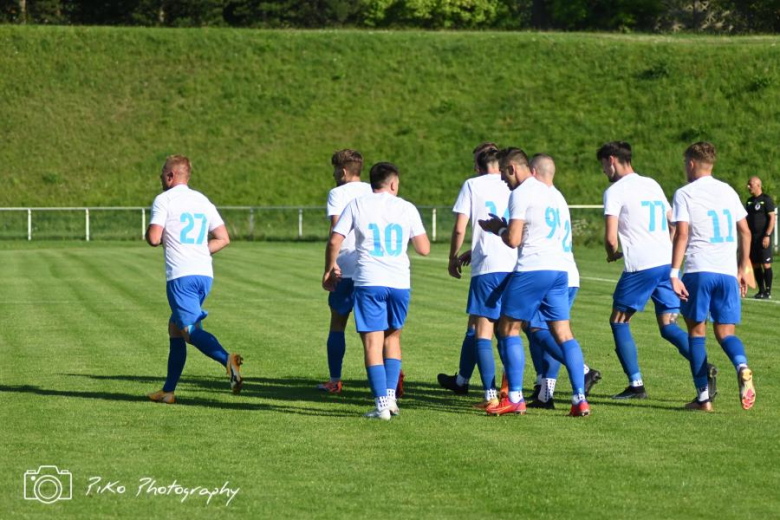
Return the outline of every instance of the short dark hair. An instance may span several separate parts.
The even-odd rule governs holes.
[[[398,168],[394,164],[387,162],[380,162],[372,165],[370,172],[370,182],[372,189],[377,190],[386,186],[386,185],[393,176],[400,176]]]
[[[360,176],[363,166],[363,158],[359,151],[349,149],[345,149],[334,152],[331,160],[333,167],[340,168],[347,170],[351,175]]]
[[[488,169],[488,165],[493,162],[499,162],[499,151],[495,148],[486,148],[477,154],[476,159],[476,164],[479,171],[485,173]]]
[[[614,142],[609,142],[601,146],[597,152],[597,159],[600,160],[613,156],[622,164],[631,164],[632,156],[632,151],[631,146],[628,142],[620,141],[612,141]]]
[[[688,160],[693,160],[699,162],[710,164],[714,164],[716,160],[716,151],[714,145],[711,143],[702,141],[691,144],[685,151],[683,156]]]
[[[491,142],[482,142],[484,143],[480,143],[477,147],[476,146],[472,153],[477,154],[481,152],[486,150],[491,149],[498,151],[499,149],[498,147],[495,143]]]
[[[499,159],[501,167],[505,167],[509,162],[527,166],[529,165],[529,160],[527,154],[522,149],[514,147],[510,147],[501,150],[499,153]]]

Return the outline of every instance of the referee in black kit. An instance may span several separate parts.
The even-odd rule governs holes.
[[[759,292],[755,295],[755,299],[771,299],[773,252],[771,246],[771,238],[776,222],[775,205],[772,199],[762,191],[762,182],[759,177],[754,176],[749,179],[747,186],[751,196],[746,202],[747,220],[752,236],[750,259],[752,263]]]

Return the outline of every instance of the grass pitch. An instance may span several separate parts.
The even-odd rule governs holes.
[[[594,415],[584,420],[567,419],[569,384],[561,379],[556,411],[530,411],[525,417],[490,418],[470,408],[480,392],[459,398],[437,387],[437,372],[455,372],[465,321],[466,280],[456,281],[446,276],[446,250],[439,244],[429,258],[413,258],[413,297],[403,341],[407,396],[401,400],[402,415],[386,424],[361,418],[372,405],[357,334],[348,333],[343,396],[324,396],[313,387],[327,378],[325,347],[328,318],[325,293],[319,287],[324,245],[309,243],[238,243],[216,256],[216,283],[207,304],[206,326],[229,349],[245,355],[246,388],[240,396],[231,395],[223,369],[191,347],[175,407],[148,403],[144,394],[162,387],[167,362],[166,307],[162,253],[139,244],[15,244],[0,248],[0,284],[2,288],[0,340],[0,517],[42,518],[132,517],[415,518],[423,517],[648,518],[768,518],[780,515],[776,484],[780,477],[777,340],[778,302],[745,300],[740,330],[757,381],[758,405],[747,413],[738,405],[736,377],[724,354],[709,336],[710,359],[722,370],[715,414],[703,415],[680,409],[694,394],[687,363],[657,334],[652,313],[637,314],[633,325],[650,399],[633,403],[613,402],[607,397],[625,387],[607,323],[613,288],[622,266],[605,264],[600,250],[576,250],[583,280],[572,324],[589,364],[605,374],[591,397]],[[24,499],[25,472],[49,463],[72,473],[72,500],[47,505]],[[145,477],[167,486],[241,489],[228,506],[226,496],[185,495],[137,493]],[[102,493],[90,488],[99,476]],[[531,370],[526,370],[526,388],[532,383]]]

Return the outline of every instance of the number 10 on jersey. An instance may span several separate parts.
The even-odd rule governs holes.
[[[382,232],[377,224],[371,223],[368,227],[372,231],[374,247],[370,254],[375,257],[389,256],[399,256],[402,251],[403,230],[399,224],[388,224],[384,230],[384,240],[382,240]]]

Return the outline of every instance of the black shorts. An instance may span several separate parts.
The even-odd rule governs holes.
[[[763,238],[757,239],[751,241],[750,259],[753,264],[761,264],[772,263],[773,259],[773,255],[771,237],[770,238],[770,247],[766,248],[763,247]]]

